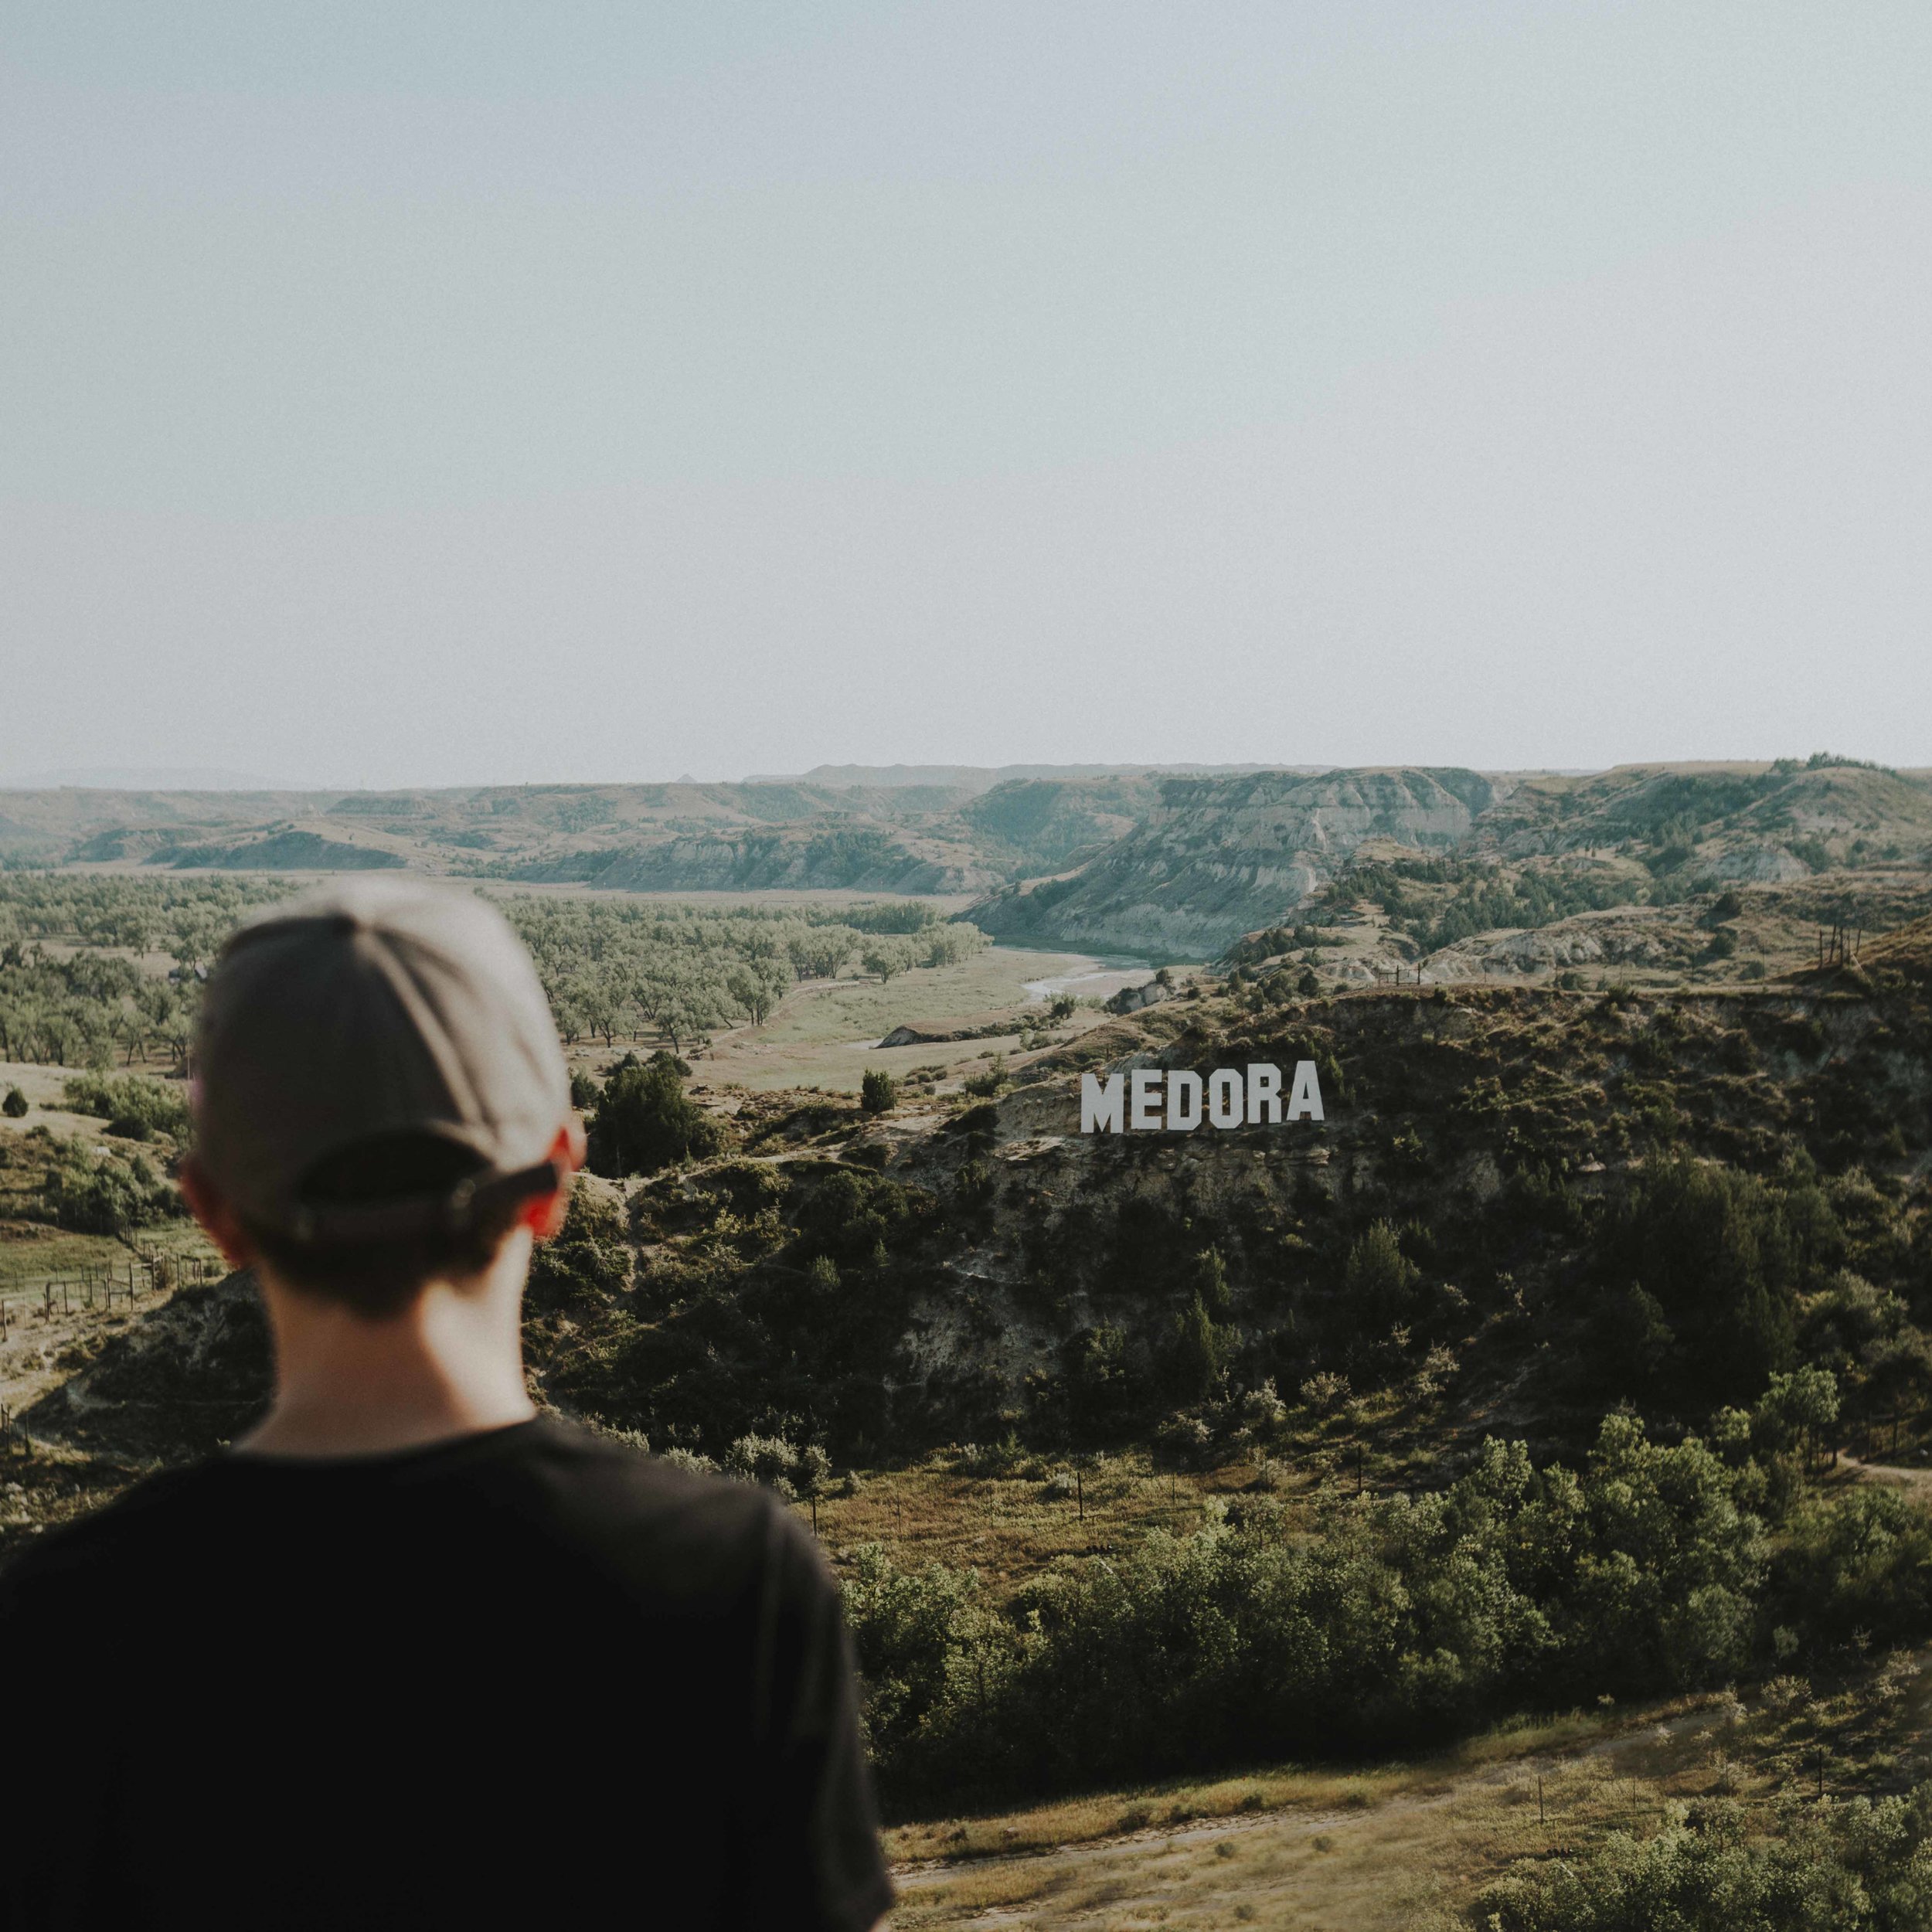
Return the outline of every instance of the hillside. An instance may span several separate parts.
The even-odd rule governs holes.
[[[957,788],[974,795],[1003,784],[1168,775],[1201,775],[1260,770],[1267,767],[1250,764],[1199,765],[1182,763],[1157,764],[1012,764],[996,767],[956,765],[820,765],[804,774],[786,776],[755,776],[745,781],[750,784],[800,784],[844,787],[939,786]]]
[[[963,1100],[955,1082],[875,1118],[843,1095],[713,1093],[728,1147],[716,1159],[614,1192],[604,1188],[592,1248],[560,1247],[533,1298],[529,1344],[544,1389],[565,1408],[714,1454],[747,1430],[799,1428],[856,1462],[1014,1433],[1036,1447],[1150,1440],[1177,1413],[1197,1417],[1201,1444],[1240,1450],[1240,1392],[1269,1385],[1290,1398],[1325,1373],[1383,1409],[1388,1466],[1424,1474],[1455,1441],[1502,1427],[1546,1451],[1573,1447],[1607,1406],[1624,1400],[1658,1421],[1695,1421],[1723,1400],[1749,1400],[1771,1368],[1809,1355],[1843,1379],[1849,1419],[1885,1417],[1907,1388],[1932,1396],[1932,1341],[1909,1325],[1932,1317],[1931,1035],[1922,937],[1895,940],[1885,987],[1579,995],[1505,988],[1276,1002],[1264,988],[1174,999],[1015,1062],[1016,1083],[992,1101]],[[1213,1067],[1305,1059],[1320,1068],[1326,1122],[1173,1134],[1081,1135],[1076,1077],[1085,1067]],[[213,1330],[199,1318],[138,1375],[131,1342],[81,1378],[70,1422],[86,1437],[151,1454],[167,1434],[141,1406],[177,1361],[226,1434],[237,1402],[205,1359]],[[1743,1221],[1801,1217],[1804,1254],[1736,1250]],[[1212,1364],[1188,1356],[1176,1325],[1198,1292],[1224,1341]],[[1325,1428],[1313,1410],[1291,1459],[1318,1452]],[[1363,1242],[1378,1226],[1395,1231],[1387,1257],[1366,1264]],[[260,1379],[259,1345],[220,1355]],[[1717,1179],[1692,1185],[1687,1158]],[[1833,1287],[1841,1268],[1869,1286]]]
[[[1597,961],[1593,932],[1522,940],[1563,920],[1622,908],[1632,934],[1605,953],[1681,968],[1690,956],[1675,937],[1635,935],[1633,926],[1702,892],[1834,882],[1859,899],[1908,876],[1922,889],[1932,878],[1932,784],[1927,777],[1822,757],[1756,764],[1638,766],[1579,776],[1400,767],[1318,770],[1240,768],[1189,775],[1107,767],[824,767],[804,778],[720,784],[523,786],[375,793],[18,791],[0,794],[0,863],[300,872],[393,866],[486,879],[655,892],[831,889],[978,897],[970,917],[998,938],[1172,959],[1211,959],[1246,935],[1346,910],[1355,877],[1373,863],[1401,876],[1412,898],[1447,883],[1446,922],[1379,959],[1362,949],[1342,979],[1361,981],[1445,948],[1439,979],[1563,969]]]
[[[1932,1451],[1932,1017],[1924,923],[1872,941],[1862,960],[1755,986],[1379,988],[1302,998],[1287,974],[1182,976],[1173,998],[985,1060],[913,1069],[883,1114],[842,1093],[747,1090],[699,1068],[688,1089],[717,1138],[701,1157],[634,1179],[586,1178],[532,1275],[523,1335],[533,1392],[586,1425],[796,1488],[845,1585],[886,1803],[900,1816],[1182,1776],[1257,1776],[1259,1766],[1434,1748],[1514,1713],[1626,1709],[1646,1698],[1846,1670],[1932,1629],[1932,1526],[1902,1500],[1832,1467],[1838,1447],[1913,1464]],[[0,1556],[132,1478],[233,1437],[264,1397],[267,1338],[246,1281],[164,1290],[152,1301],[19,1306],[1,1369],[24,1410],[0,1515]],[[1325,1118],[1177,1133],[1082,1134],[1082,1072],[1211,1071],[1261,1061],[1317,1070]],[[5,1142],[22,1211],[104,1171],[24,1123]]]
[[[777,781],[723,784],[520,786],[378,793],[114,792],[66,788],[0,793],[0,862],[261,871],[336,870],[391,866],[478,877],[654,891],[839,889],[954,895],[975,893],[1085,858],[1129,830],[1155,793],[1145,774],[1023,777],[992,785],[925,784],[903,772],[873,786]]]
[[[1837,761],[1785,761],[1753,766],[1636,766],[1581,777],[1396,770],[1164,781],[1155,807],[1114,845],[1044,881],[1018,880],[985,898],[970,915],[996,937],[1205,959],[1264,927],[1322,924],[1368,893],[1398,923],[1427,901],[1440,915],[1427,931],[1410,920],[1407,944],[1342,973],[1361,981],[1428,954],[1424,971],[1440,981],[1630,961],[1675,969],[1688,966],[1700,946],[1648,926],[1690,896],[1738,887],[1826,882],[1846,905],[1883,900],[1893,922],[1901,890],[1923,895],[1932,883],[1932,787],[1923,777]],[[1560,920],[1626,908],[1621,936],[1543,931]],[[1402,881],[1403,914],[1389,904],[1389,877]]]
[[[1922,774],[1907,774],[1854,763],[1820,759],[1760,765],[1632,766],[1579,778],[1532,777],[1485,821],[1482,844],[1509,855],[1597,849],[1643,850],[1655,856],[1662,872],[1685,866],[1716,880],[1780,883],[1846,865],[1883,862],[1925,863],[1932,841],[1932,791]]]
[[[1181,958],[1213,957],[1242,934],[1277,920],[1314,894],[1365,842],[1381,838],[1417,850],[1447,850],[1462,843],[1498,794],[1498,784],[1471,770],[1397,768],[1308,775],[1272,771],[1224,778],[1162,781],[1158,801],[1135,828],[1075,873],[995,894],[972,910],[975,920],[999,938],[1077,944]]]

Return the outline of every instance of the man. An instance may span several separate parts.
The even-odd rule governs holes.
[[[536,1414],[520,1366],[519,1308],[532,1243],[558,1230],[583,1145],[549,1011],[530,962],[500,917],[474,896],[369,877],[287,904],[232,939],[207,985],[196,1056],[196,1145],[182,1181],[193,1209],[233,1265],[254,1270],[274,1336],[276,1393],[264,1420],[226,1454],[147,1482],[0,1574],[0,1727],[9,1763],[0,1817],[0,1927],[586,1926],[859,1930],[889,1904],[859,1739],[848,1647],[835,1588],[809,1533],[764,1490],[688,1475]]]

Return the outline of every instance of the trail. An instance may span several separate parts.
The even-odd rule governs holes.
[[[1440,1789],[1396,1794],[1368,1806],[1314,1809],[1295,1804],[1148,1827],[1073,1844],[949,1859],[932,1858],[893,1866],[893,1881],[903,1893],[913,1892],[962,1875],[1033,1868],[1045,1861],[1069,1870],[1100,1864],[1123,1849],[1155,1850],[1212,1842],[1275,1826],[1285,1838],[1304,1837],[1374,1817],[1380,1821],[1441,1811],[1478,1791],[1492,1791],[1536,1775],[1554,1776],[1562,1767],[1641,1753],[1652,1757],[1715,1722],[1712,1703],[1702,1702],[1666,1719],[1634,1723],[1613,1735],[1580,1747],[1532,1750],[1477,1769],[1446,1774]]]

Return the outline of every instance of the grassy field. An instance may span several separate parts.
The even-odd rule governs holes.
[[[1030,1003],[1025,982],[1086,972],[1098,964],[1082,954],[995,947],[954,966],[914,969],[883,985],[875,979],[807,984],[790,994],[765,1026],[719,1032],[711,1048],[694,1063],[699,1083],[715,1087],[734,1083],[756,1090],[802,1086],[855,1092],[866,1071],[879,1066],[897,1077],[922,1064],[962,1066],[996,1051],[1014,1052],[1018,1034],[945,1044],[879,1049],[875,1043],[897,1026],[918,1021],[965,1018],[1024,1007]],[[1097,1015],[1083,1011],[1072,1025],[1093,1024]],[[614,1056],[607,1053],[587,1056],[593,1066]]]
[[[1132,1448],[1084,1463],[1022,1454],[1002,1473],[993,1473],[968,1451],[941,1451],[897,1469],[857,1475],[852,1493],[830,1495],[819,1503],[818,1532],[836,1560],[864,1543],[881,1543],[900,1566],[917,1568],[934,1562],[978,1570],[996,1600],[1039,1571],[1065,1560],[1117,1553],[1154,1530],[1183,1536],[1204,1526],[1228,1505],[1261,1489],[1290,1509],[1365,1491],[1372,1495],[1406,1487],[1421,1476],[1427,1452],[1403,1448],[1404,1417],[1391,1397],[1321,1420],[1299,1410],[1258,1462],[1250,1457],[1195,1471],[1158,1468],[1146,1448]]]
[[[1720,1794],[1753,1807],[1792,1797],[1825,1804],[1898,1788],[1927,1774],[1926,1655],[1898,1654],[1848,1682],[1781,1678],[1743,1700],[1729,1692],[1509,1726],[1438,1756],[1347,1770],[1274,1767],[1238,1777],[1097,1796],[1009,1815],[904,1825],[888,1834],[901,1899],[889,1923],[895,1932],[992,1923],[1045,1932],[1115,1932],[1253,1925],[1294,1932],[1379,1932],[1458,1926],[1480,1889],[1517,1860],[1569,1861],[1619,1832],[1647,1837],[1685,1801]]]

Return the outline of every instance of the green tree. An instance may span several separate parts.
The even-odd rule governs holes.
[[[1218,1321],[1225,1319],[1232,1311],[1233,1301],[1226,1263],[1219,1248],[1210,1247],[1196,1257],[1194,1266],[1195,1284],[1209,1315]]]
[[[685,1158],[703,1158],[717,1151],[722,1138],[717,1124],[685,1093],[673,1057],[660,1053],[643,1063],[628,1053],[610,1071],[588,1125],[589,1164],[593,1172],[615,1177],[651,1173]]]
[[[763,1026],[782,998],[790,977],[774,958],[755,958],[732,967],[726,976],[725,987],[728,996],[754,1026]]]
[[[1236,1339],[1232,1331],[1214,1321],[1199,1287],[1196,1287],[1176,1321],[1170,1354],[1171,1371],[1175,1393],[1184,1403],[1199,1402],[1217,1392],[1224,1378]]]
[[[1420,1269],[1402,1253],[1396,1228],[1385,1219],[1374,1223],[1350,1247],[1345,1268],[1345,1288],[1349,1298],[1365,1322],[1378,1323],[1396,1321],[1405,1311],[1420,1280]]]
[[[814,1532],[818,1529],[818,1501],[826,1492],[831,1475],[831,1461],[827,1451],[818,1444],[808,1444],[798,1451],[794,1461],[791,1480],[798,1496],[809,1504]]]
[[[1808,1468],[1814,1467],[1840,1412],[1839,1391],[1835,1377],[1827,1369],[1808,1365],[1788,1373],[1774,1372],[1753,1414],[1753,1434],[1772,1448],[1800,1451]]]
[[[1682,1366],[1707,1399],[1749,1400],[1763,1389],[1770,1373],[1791,1367],[1795,1352],[1795,1297],[1808,1269],[1827,1257],[1840,1235],[1828,1206],[1814,1186],[1782,1189],[1716,1163],[1674,1155],[1651,1163],[1609,1218],[1600,1264],[1619,1284],[1640,1282],[1678,1339]]]
[[[889,983],[892,978],[908,970],[915,961],[915,950],[910,941],[903,938],[886,937],[876,940],[867,945],[861,954],[861,963],[865,971],[876,976],[883,984]]]

